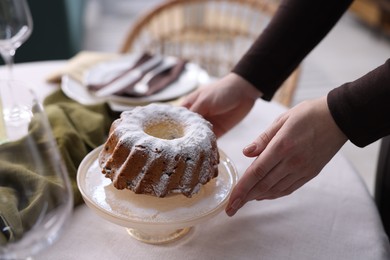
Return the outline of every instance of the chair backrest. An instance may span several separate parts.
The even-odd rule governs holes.
[[[390,136],[382,138],[379,154],[377,166],[377,170],[375,184],[375,199],[386,233],[390,238]]]
[[[178,56],[199,64],[212,76],[219,77],[228,73],[248,49],[268,23],[276,10],[278,1],[266,0],[167,0],[138,19],[128,34],[120,52],[143,51]],[[275,96],[278,101],[289,106],[296,86],[298,73],[297,69]]]

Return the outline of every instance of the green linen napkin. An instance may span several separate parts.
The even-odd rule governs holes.
[[[17,141],[6,143],[0,146],[0,246],[8,242],[16,241],[34,224],[43,203],[49,208],[58,203],[52,199],[47,202],[47,198],[54,198],[51,193],[56,191],[56,180],[51,176],[43,176],[36,173],[27,160],[21,160],[25,157],[18,156],[18,149],[20,142],[28,142],[29,136]],[[74,205],[82,204],[82,198],[77,187],[76,180],[77,168],[84,157],[91,151],[105,141],[112,122],[120,114],[114,113],[106,103],[90,106],[84,106],[69,99],[60,90],[45,98],[44,107],[50,123],[62,157],[65,163],[72,184],[74,197]],[[19,191],[28,186],[38,187],[37,191],[24,197]],[[28,135],[36,134],[39,130],[32,121]],[[43,147],[39,152],[47,156],[50,152]]]
[[[84,106],[70,99],[64,95],[62,91],[57,91],[45,99],[44,106],[50,122],[54,136],[56,139],[59,149],[67,167],[74,191],[75,205],[82,203],[82,198],[78,190],[76,180],[77,169],[83,158],[91,151],[105,142],[110,127],[113,121],[119,117],[119,113],[112,111],[107,103],[103,103],[95,105]]]

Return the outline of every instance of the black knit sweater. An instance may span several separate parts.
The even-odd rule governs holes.
[[[280,7],[271,22],[232,71],[250,82],[264,94],[263,99],[270,100],[278,88],[289,75],[302,61],[309,52],[320,42],[333,27],[348,8],[353,0],[286,0],[281,3]],[[384,64],[355,81],[344,84],[329,93],[327,99],[329,108],[335,121],[340,128],[355,145],[362,147],[375,141],[382,137],[390,134],[390,59]]]

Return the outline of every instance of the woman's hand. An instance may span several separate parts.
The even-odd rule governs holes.
[[[257,90],[248,82],[239,76],[233,73],[230,73],[222,79],[208,85],[200,88],[186,97],[181,105],[186,107],[193,111],[198,113],[213,124],[213,129],[218,138],[228,131],[246,116],[254,105],[255,100],[262,94]]]
[[[347,141],[347,137],[343,134],[333,120],[327,105],[326,97],[315,100],[304,102],[291,109],[278,118],[274,123],[251,144],[242,150],[245,156],[252,157],[257,157],[254,161],[248,168],[233,190],[226,211],[227,215],[232,216],[246,203],[252,200],[275,199],[290,194],[317,175],[343,145]]]

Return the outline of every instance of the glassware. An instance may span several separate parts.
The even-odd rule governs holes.
[[[111,180],[107,178],[102,174],[98,161],[98,155],[103,146],[100,146],[87,155],[83,160],[78,168],[77,183],[80,191],[87,206],[91,208],[96,214],[111,222],[126,228],[128,233],[134,238],[145,243],[154,244],[160,244],[172,242],[184,237],[193,227],[207,221],[221,212],[226,205],[232,190],[238,178],[237,171],[233,163],[222,150],[219,150],[220,156],[220,160],[218,177],[213,179],[202,187],[199,192],[190,199],[180,194],[167,196],[166,198],[160,198],[148,195],[136,194],[128,190],[119,190],[113,187]]]
[[[9,77],[12,78],[12,69],[14,61],[14,56],[17,48],[19,48],[28,38],[31,34],[33,25],[31,14],[27,2],[24,0],[0,0],[0,53],[9,69]]]
[[[2,80],[0,84],[0,94],[3,111],[16,106],[18,110],[12,115],[11,120],[4,120],[4,117],[0,117],[0,212],[0,259],[21,259],[31,257],[39,251],[54,242],[59,235],[72,211],[73,201],[73,196],[68,175],[55,141],[46,115],[40,103],[33,92],[23,82],[14,80]],[[17,93],[17,95],[11,95],[10,91]],[[16,98],[11,100],[12,96]]]

